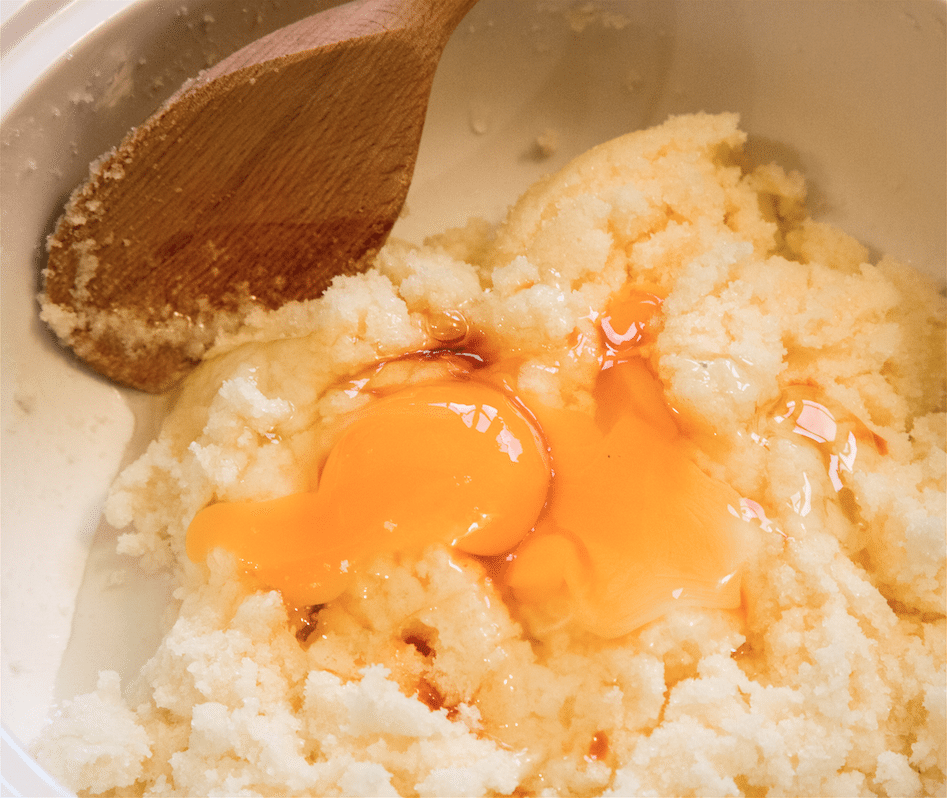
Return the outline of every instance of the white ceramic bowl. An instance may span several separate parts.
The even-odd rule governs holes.
[[[815,218],[835,223],[867,244],[945,280],[945,205],[945,34],[947,5],[943,0],[843,3],[787,0],[646,2],[591,0],[481,0],[450,41],[437,76],[406,216],[394,232],[413,241],[477,214],[494,221],[530,182],[598,142],[686,111],[739,111],[756,160],[775,160],[806,173]],[[147,577],[113,552],[113,532],[98,520],[101,501],[117,470],[141,452],[156,430],[162,401],[117,389],[88,372],[56,345],[36,317],[35,294],[44,258],[43,243],[69,192],[86,174],[88,164],[152,112],[185,78],[253,38],[328,4],[325,0],[234,3],[230,0],[29,2],[2,25],[2,201],[2,700],[4,795],[57,794],[15,744],[33,739],[56,701],[93,688],[97,671],[108,666],[129,678],[156,646],[169,587],[164,577]],[[542,153],[536,139],[551,130],[558,144],[553,153]]]

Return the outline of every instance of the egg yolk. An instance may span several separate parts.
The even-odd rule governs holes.
[[[642,287],[626,284],[614,296],[599,321],[599,325],[605,339],[605,343],[610,356],[622,356],[634,352],[638,346],[650,339],[653,324],[660,311],[663,300],[663,292],[656,288]]]
[[[505,578],[520,603],[541,604],[566,591],[573,616],[582,627],[608,639],[623,635],[681,605],[731,609],[741,606],[739,569],[746,552],[746,523],[738,517],[739,496],[729,487],[707,476],[694,462],[691,444],[679,431],[662,396],[661,386],[639,358],[620,363],[601,373],[596,390],[600,411],[598,419],[577,411],[537,409],[537,415],[552,452],[554,475],[548,511],[533,533],[515,550]]]
[[[608,638],[623,635],[681,605],[736,609],[740,604],[739,568],[746,552],[747,523],[740,517],[740,498],[731,488],[710,478],[696,465],[694,444],[680,431],[658,381],[641,355],[641,346],[652,341],[662,302],[658,292],[631,287],[620,290],[599,320],[601,367],[594,389],[596,413],[538,406],[527,409],[505,387],[502,365],[491,370],[478,360],[454,353],[422,353],[422,365],[436,374],[442,359],[445,376],[422,381],[376,399],[354,417],[328,456],[316,490],[266,502],[216,503],[198,513],[187,532],[187,553],[200,562],[217,546],[230,550],[264,586],[279,589],[290,608],[326,603],[344,592],[354,572],[377,553],[421,548],[437,541],[474,556],[496,557],[503,563],[497,574],[517,603],[539,610],[566,601],[569,616],[591,632]],[[466,333],[466,321],[451,317],[441,325],[452,340]],[[394,362],[390,367],[396,375],[405,364]]]
[[[326,460],[316,491],[263,502],[215,503],[199,512],[187,531],[187,555],[200,562],[218,545],[232,552],[263,585],[280,590],[289,606],[322,604],[340,595],[357,566],[373,554],[441,542],[474,555],[493,555],[510,550],[534,524],[544,505],[551,473],[545,445],[533,422],[514,400],[496,388],[470,381],[428,383],[410,387],[375,401],[347,427]]]

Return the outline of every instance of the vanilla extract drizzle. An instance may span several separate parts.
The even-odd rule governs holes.
[[[767,429],[771,434],[817,451],[823,461],[826,476],[847,518],[854,524],[862,524],[854,494],[850,484],[859,454],[867,447],[878,455],[886,455],[888,450],[886,441],[868,428],[862,420],[829,398],[817,384],[807,382],[789,384],[763,415]],[[801,472],[799,490],[787,498],[787,502],[797,515],[804,517],[811,512],[811,486],[808,473]],[[767,438],[759,438],[762,443],[767,444]]]

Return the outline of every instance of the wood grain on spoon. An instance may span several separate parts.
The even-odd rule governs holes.
[[[92,167],[89,181],[74,192],[50,240],[41,314],[62,340],[95,370],[125,385],[156,393],[170,387],[195,365],[220,330],[234,329],[252,306],[277,307],[289,301],[317,297],[335,276],[361,270],[382,245],[401,210],[411,179],[434,73],[446,39],[476,0],[357,0],[294,23],[247,46],[185,85],[146,123],[130,133],[118,148]]]

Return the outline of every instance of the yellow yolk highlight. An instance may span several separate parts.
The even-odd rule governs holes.
[[[267,587],[279,589],[291,607],[324,603],[340,595],[357,566],[373,553],[419,547],[442,541],[472,555],[494,555],[510,550],[532,528],[544,505],[551,473],[543,441],[531,420],[513,400],[497,389],[468,380],[411,386],[374,402],[346,428],[327,459],[315,493],[297,494],[267,502],[221,503],[208,506],[196,516],[187,533],[187,549],[190,559],[201,562],[218,545],[230,551]]]

